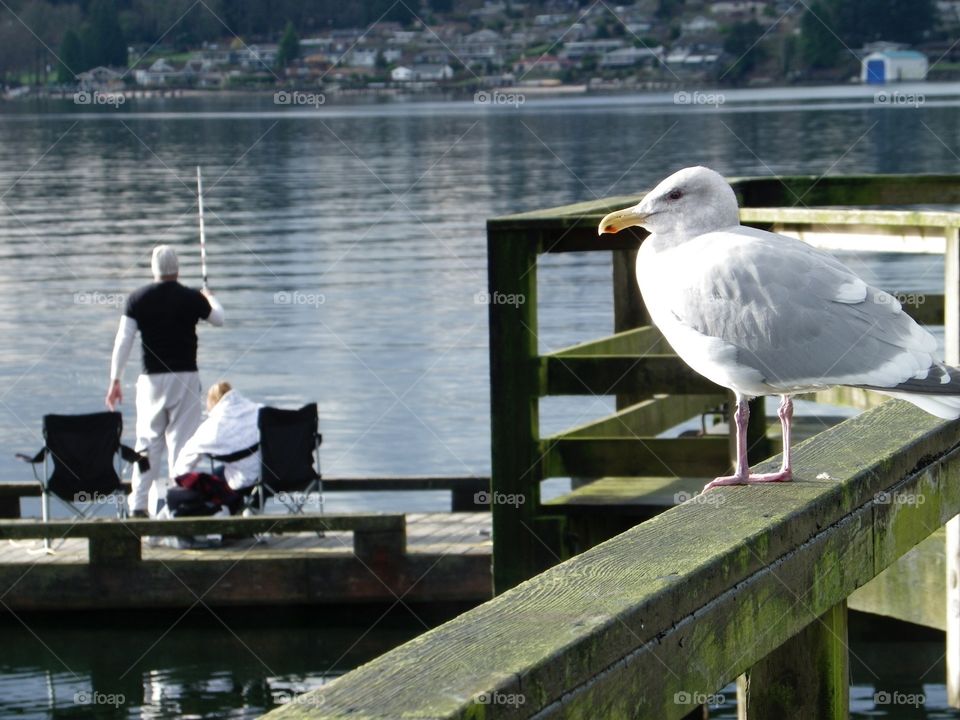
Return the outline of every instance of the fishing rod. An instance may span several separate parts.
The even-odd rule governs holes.
[[[203,194],[201,169],[198,164],[197,170],[198,205],[199,211],[199,225],[200,241],[201,263],[202,286],[205,290],[208,285],[206,254],[205,232],[204,219]]]

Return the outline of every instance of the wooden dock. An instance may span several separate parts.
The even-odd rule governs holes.
[[[378,603],[479,603],[491,597],[490,516],[489,512],[344,515],[259,516],[252,518],[205,518],[201,519],[56,521],[0,520],[0,601],[11,611],[52,611],[120,608],[187,608],[199,603],[216,606]],[[153,544],[144,538],[163,533],[187,536],[220,533],[264,536],[233,541],[221,547],[183,549]],[[44,537],[51,539],[52,553],[44,550]]]
[[[492,427],[492,495],[525,498],[521,505],[493,505],[495,599],[270,714],[271,718],[620,718],[700,718],[714,693],[736,680],[740,720],[849,717],[847,606],[947,629],[947,700],[960,707],[960,442],[960,422],[942,422],[905,403],[889,402],[817,435],[795,448],[794,482],[776,487],[725,487],[666,510],[696,482],[723,472],[730,453],[724,437],[677,437],[666,432],[690,417],[719,411],[729,396],[684,365],[650,322],[632,274],[644,230],[597,238],[596,225],[606,212],[635,203],[638,197],[620,197],[493,219],[488,224],[489,295],[524,299],[519,303],[489,303]],[[944,290],[904,309],[923,323],[946,325],[946,361],[960,365],[960,213],[906,210],[902,207],[960,203],[960,175],[735,178],[744,224],[786,232],[843,232],[942,239],[945,252]],[[610,252],[613,257],[614,335],[547,352],[540,350],[537,317],[538,259],[553,252]],[[540,398],[550,395],[616,396],[616,413],[550,436],[540,435]],[[763,414],[753,409],[749,431],[752,464],[771,454]],[[551,477],[576,477],[578,486],[566,496],[541,503],[540,482]],[[877,398],[861,391],[817,394],[816,400],[874,405]],[[918,587],[940,594],[934,602],[910,602]]]
[[[944,422],[904,402],[892,401],[805,441],[795,449],[795,482],[773,487],[732,487],[710,491],[720,502],[688,501],[520,584],[486,603],[267,715],[270,719],[385,720],[396,718],[652,718],[668,720],[704,716],[697,706],[731,682],[738,681],[738,717],[747,720],[774,718],[840,720],[849,714],[849,652],[847,638],[847,598],[881,574],[960,511],[960,421]],[[774,460],[759,468],[769,472],[778,466]]]
[[[639,196],[622,196],[490,219],[487,224],[489,296],[524,298],[524,303],[489,303],[491,391],[492,492],[523,497],[527,500],[520,508],[494,505],[494,588],[497,594],[665,509],[662,477],[709,479],[725,471],[730,451],[725,437],[666,437],[663,432],[691,417],[723,407],[729,394],[692,370],[673,351],[649,318],[635,279],[636,253],[647,232],[639,227],[597,237],[597,225],[605,213],[637,203]],[[923,324],[949,324],[957,321],[960,248],[960,213],[902,210],[903,206],[960,203],[960,176],[929,175],[913,176],[877,175],[873,176],[733,178],[730,183],[739,197],[741,221],[748,226],[794,234],[819,231],[856,233],[882,237],[905,235],[940,238],[946,250],[944,292],[913,292],[914,288],[888,288],[897,296],[923,296],[924,303],[904,304],[904,310]],[[572,252],[609,253],[612,257],[613,335],[588,340],[570,347],[544,350],[538,336],[538,267],[545,254]],[[615,396],[617,412],[549,436],[540,435],[540,398],[553,395]],[[583,491],[541,504],[538,490],[543,479],[569,476],[603,483],[606,507],[591,514]],[[763,415],[754,401],[747,435],[751,464],[772,455]],[[876,393],[843,388],[816,394],[820,402],[853,400],[863,408],[878,402]],[[960,706],[960,640],[958,644],[957,702]],[[949,326],[948,337],[958,338],[960,326]],[[618,503],[627,510],[613,518]],[[898,209],[872,209],[886,204]]]

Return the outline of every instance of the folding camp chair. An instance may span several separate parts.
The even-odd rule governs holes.
[[[260,436],[261,473],[250,494],[248,506],[257,511],[262,512],[269,497],[273,497],[287,508],[288,512],[294,514],[302,513],[311,493],[317,492],[320,499],[320,510],[323,511],[319,450],[323,438],[318,431],[318,413],[316,403],[311,403],[297,410],[287,410],[269,407],[260,408],[258,416],[258,425]]]
[[[97,505],[111,500],[115,502],[118,517],[126,517],[126,500],[120,477],[121,461],[137,463],[142,472],[149,468],[148,457],[121,443],[122,417],[120,412],[102,412],[82,415],[60,415],[50,414],[43,417],[44,447],[32,457],[17,453],[17,457],[33,465],[34,476],[41,485],[43,521],[49,520],[50,495],[55,496],[82,519],[92,515]],[[43,466],[42,477],[37,475],[37,466],[41,462]],[[86,512],[77,505],[87,505]]]

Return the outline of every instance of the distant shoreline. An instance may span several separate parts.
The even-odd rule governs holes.
[[[487,88],[472,93],[438,87],[433,91],[404,92],[404,88],[339,89],[325,93],[317,89],[261,89],[213,90],[193,89],[156,91],[132,90],[71,90],[60,93],[26,94],[0,101],[0,108],[50,102],[69,101],[81,108],[159,101],[198,100],[226,101],[256,98],[281,110],[309,109],[322,111],[326,107],[366,106],[383,103],[440,104],[489,106],[490,110],[531,105],[546,106],[580,102],[603,105],[673,105],[695,109],[714,109],[727,104],[738,105],[756,103],[773,105],[801,101],[841,102],[846,101],[869,101],[877,106],[920,105],[927,101],[960,98],[960,81],[925,81],[870,85],[858,83],[730,88],[691,85],[681,86],[663,84],[659,87],[635,88],[590,87],[586,85],[522,85]],[[86,102],[76,100],[76,96],[86,93]]]

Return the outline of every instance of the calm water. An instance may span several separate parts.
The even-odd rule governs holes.
[[[914,107],[880,107],[841,88],[803,99],[768,91],[734,94],[718,109],[672,105],[669,97],[531,101],[518,108],[489,108],[466,103],[375,102],[278,111],[268,97],[130,101],[118,109],[78,110],[69,102],[0,107],[0,332],[6,340],[0,354],[0,481],[28,475],[11,454],[40,447],[40,418],[46,412],[87,412],[102,409],[112,340],[124,295],[148,279],[151,246],[164,241],[179,248],[185,281],[199,284],[194,167],[204,166],[211,284],[228,312],[228,327],[201,329],[200,365],[205,384],[224,378],[255,399],[282,406],[317,400],[324,434],[323,470],[330,475],[489,472],[488,378],[486,308],[475,297],[486,286],[484,222],[489,216],[639,191],[684,165],[706,164],[726,174],[897,172],[960,172],[960,103],[955,92]],[[150,644],[170,625],[162,623],[115,640],[123,658],[137,658],[138,707],[124,706],[119,716],[181,717],[183,707],[162,702],[163,692],[205,698],[193,714],[256,714],[276,683],[318,684],[335,671],[321,654],[273,671],[244,664],[242,642],[217,625],[206,630],[219,652],[194,665],[192,636],[172,633],[162,653]],[[102,641],[102,630],[54,631],[40,623],[38,633],[3,630],[7,651],[0,672],[0,713],[52,718],[52,705],[67,709],[80,686],[111,692],[112,661],[97,666],[86,650]],[[541,347],[550,349],[610,332],[609,258],[588,254],[546,258],[541,273]],[[937,258],[874,256],[855,263],[889,289],[932,291],[943,285]],[[545,403],[544,431],[598,416],[610,406],[602,400]],[[124,413],[130,434],[135,368],[127,368]],[[309,634],[325,638],[366,631],[339,629]],[[367,500],[343,498],[338,501],[356,510]],[[223,657],[237,658],[237,667],[217,668]],[[263,630],[275,643],[284,632]]]

